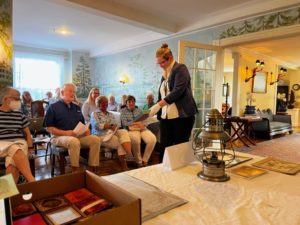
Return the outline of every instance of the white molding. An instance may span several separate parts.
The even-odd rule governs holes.
[[[296,24],[298,25],[294,25],[283,27],[277,28],[263,31],[246,34],[228,38],[226,38],[214,41],[214,45],[215,44],[222,47],[229,47],[234,46],[240,44],[244,44],[259,41],[263,41],[272,39],[277,38],[281,38],[299,35],[300,33],[300,24]]]
[[[274,29],[251,33],[233,37],[217,40],[214,41],[213,44],[221,47],[226,48],[236,47],[239,45],[261,41],[271,40],[281,38],[286,38],[288,37],[300,35],[300,24],[296,24],[298,25],[293,25]],[[278,59],[274,57],[269,56],[247,49],[240,47],[238,47],[238,50],[243,52],[246,53],[252,52],[253,54],[260,55],[273,61],[274,61],[280,65],[285,66],[291,69],[298,69],[298,66]]]

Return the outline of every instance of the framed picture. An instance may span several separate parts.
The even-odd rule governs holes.
[[[291,175],[294,175],[300,171],[300,164],[295,163],[277,159],[271,157],[267,157],[267,158],[257,162],[251,165],[265,169],[283,173]]]
[[[256,74],[253,79],[252,92],[255,93],[266,93],[267,91],[267,73],[265,72],[256,72]]]
[[[47,219],[51,221],[52,224],[58,225],[62,225],[70,223],[78,220],[82,217],[80,213],[70,206],[69,207],[58,209],[60,210],[52,211],[50,212],[45,215]]]

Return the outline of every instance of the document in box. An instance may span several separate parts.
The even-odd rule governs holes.
[[[91,123],[84,124],[81,122],[79,122],[73,130],[77,136],[81,136],[82,135],[89,129],[89,124]]]

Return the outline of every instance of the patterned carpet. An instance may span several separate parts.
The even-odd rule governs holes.
[[[245,146],[237,148],[234,150],[238,151],[255,155],[264,156],[271,156],[275,158],[284,160],[296,163],[300,163],[300,133],[295,133],[291,135],[287,135],[270,140],[261,142],[256,144],[256,146],[247,147]]]

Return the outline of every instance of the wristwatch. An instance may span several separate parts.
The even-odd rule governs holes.
[[[292,88],[294,91],[298,91],[300,89],[300,85],[299,84],[296,84],[292,85]]]

